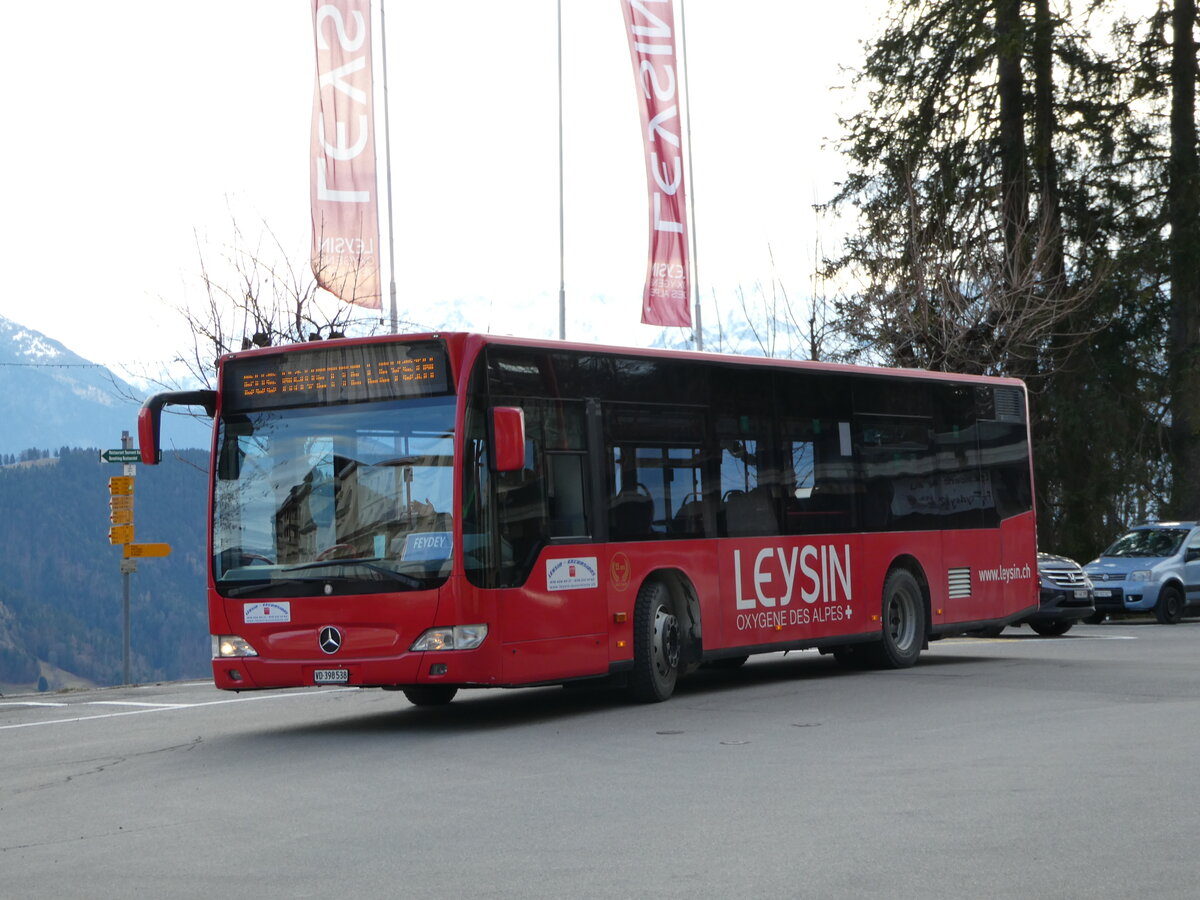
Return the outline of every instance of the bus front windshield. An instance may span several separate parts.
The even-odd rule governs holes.
[[[213,566],[217,589],[228,596],[291,596],[415,590],[438,586],[448,576],[452,552],[453,432],[455,409],[453,396],[306,408],[257,410],[223,416],[219,424],[213,527]]]

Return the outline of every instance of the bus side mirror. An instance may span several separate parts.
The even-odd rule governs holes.
[[[215,414],[216,402],[216,392],[211,390],[166,392],[154,395],[147,399],[139,411],[138,420],[138,439],[142,462],[148,465],[156,465],[160,460],[160,428],[162,407],[166,405],[179,405],[202,406],[210,417]]]
[[[494,407],[489,412],[489,420],[491,456],[491,468],[498,472],[518,471],[525,466],[525,434],[523,410],[516,407]]]

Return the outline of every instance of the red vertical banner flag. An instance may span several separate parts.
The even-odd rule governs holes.
[[[637,87],[646,160],[650,211],[650,250],[643,300],[642,323],[656,325],[686,327],[692,325],[689,302],[690,288],[682,134],[675,48],[673,0],[620,0],[623,13]]]
[[[312,266],[318,285],[346,302],[381,310],[378,208],[373,111],[372,56],[369,0],[313,0],[313,17],[317,64],[312,124],[310,163],[312,234]]]

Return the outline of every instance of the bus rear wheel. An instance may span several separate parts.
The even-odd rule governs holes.
[[[406,688],[402,691],[409,702],[416,706],[435,706],[448,704],[453,699],[457,692],[457,688],[449,686],[437,685],[419,685]]]
[[[906,668],[915,665],[925,641],[925,606],[922,591],[916,579],[908,570],[898,568],[890,572],[884,584],[882,603],[883,632],[882,641],[872,647],[876,664],[882,668]]]
[[[640,702],[660,702],[669,698],[673,693],[679,673],[681,642],[679,622],[675,613],[669,589],[662,581],[651,580],[644,583],[638,593],[634,613],[634,666],[630,686],[632,696]]]

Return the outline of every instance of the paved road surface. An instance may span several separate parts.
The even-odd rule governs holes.
[[[1081,897],[1194,897],[1200,894],[1200,765],[1200,621],[1175,626],[1123,623],[1078,627],[1062,639],[1037,639],[1025,628],[997,641],[958,640],[935,643],[914,670],[849,673],[815,652],[759,657],[735,672],[701,672],[665,704],[632,705],[610,692],[552,688],[466,693],[443,709],[413,709],[400,694],[337,688],[227,695],[202,682],[0,698],[0,898],[332,897]]]

